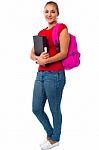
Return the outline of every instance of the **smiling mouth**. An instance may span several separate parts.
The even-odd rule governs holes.
[[[51,20],[53,18],[48,18],[46,19]]]

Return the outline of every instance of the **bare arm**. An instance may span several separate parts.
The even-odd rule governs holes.
[[[35,55],[35,51],[33,46],[32,48],[30,56],[30,58],[35,61],[38,59],[38,56]]]
[[[58,53],[54,56],[50,57],[46,59],[46,65],[47,63],[51,63],[64,59],[66,57],[68,50],[69,43],[70,39],[68,31],[68,29],[63,29],[65,30],[61,30],[63,31],[61,32],[59,37],[60,45],[60,52]]]

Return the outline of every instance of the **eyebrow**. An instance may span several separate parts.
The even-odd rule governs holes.
[[[47,9],[45,9],[45,11],[50,11]],[[54,10],[49,10],[52,11],[56,11]]]

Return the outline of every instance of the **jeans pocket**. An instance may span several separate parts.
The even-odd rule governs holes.
[[[64,71],[60,71],[59,73],[58,71],[58,76],[57,80],[58,84],[57,83],[58,87],[59,89],[61,87],[63,90],[65,83],[66,85],[66,79],[65,72]]]

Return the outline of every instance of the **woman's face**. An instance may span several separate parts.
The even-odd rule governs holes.
[[[44,14],[46,21],[50,24],[57,21],[57,17],[58,15],[56,7],[54,5],[48,4],[44,9]]]

